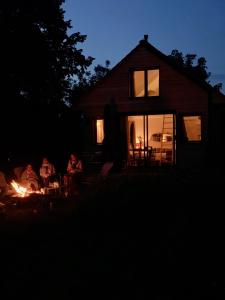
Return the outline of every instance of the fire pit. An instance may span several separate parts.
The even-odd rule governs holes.
[[[38,191],[40,190],[35,191],[31,189],[25,187],[19,184],[14,180],[11,182],[11,185],[14,189],[14,194],[11,195],[15,197],[20,197],[22,198],[27,197],[31,194],[42,194],[44,193],[43,190]]]

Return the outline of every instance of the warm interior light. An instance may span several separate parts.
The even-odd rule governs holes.
[[[104,120],[102,119],[100,119],[96,121],[97,138],[97,143],[100,144],[103,142],[104,136]]]
[[[144,71],[135,71],[134,74],[134,96],[137,97],[143,97],[145,96],[144,79],[145,78],[144,75]]]
[[[159,96],[159,70],[148,70],[148,96]]]
[[[172,114],[162,114],[158,115],[148,115],[128,116],[128,131],[129,153],[131,161],[134,157],[151,159],[152,162],[162,164],[173,164],[174,160],[174,151],[175,145],[173,136],[175,131],[174,120]]]
[[[201,117],[199,116],[184,116],[183,119],[185,131],[185,135],[186,135],[188,141],[201,141]]]

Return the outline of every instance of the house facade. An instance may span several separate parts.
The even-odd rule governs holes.
[[[225,96],[219,92],[215,92],[207,83],[199,82],[171,62],[168,57],[158,50],[148,42],[147,35],[137,46],[115,66],[105,78],[75,102],[73,109],[80,114],[82,122],[81,130],[82,142],[82,154],[89,153],[89,159],[95,155],[104,160],[114,160],[129,166],[172,166],[177,165],[182,167],[203,166],[209,158],[210,149],[216,144],[220,148],[225,146],[220,136],[224,133],[221,125],[224,114]]]

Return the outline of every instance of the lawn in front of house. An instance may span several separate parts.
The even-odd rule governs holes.
[[[142,299],[154,295],[184,299],[198,295],[215,297],[219,284],[219,269],[221,265],[221,234],[223,227],[220,208],[216,200],[223,187],[219,184],[208,185],[196,180],[199,174],[154,171],[150,173],[141,171],[110,174],[106,179],[97,178],[79,197],[56,199],[51,210],[47,207],[34,211],[31,203],[20,205],[20,213],[27,211],[22,218],[2,218],[0,230],[1,234],[1,253],[2,261],[1,268],[5,278],[2,292],[12,297],[22,294],[38,300],[44,295],[50,299],[56,297],[66,298],[75,297],[82,299],[96,296],[107,299],[131,298]]]

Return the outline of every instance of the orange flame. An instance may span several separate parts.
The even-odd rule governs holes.
[[[28,191],[27,188],[24,187],[20,185],[15,181],[13,180],[11,183],[12,186],[20,197],[24,197],[27,196]]]
[[[29,189],[24,187],[19,184],[14,180],[12,180],[11,185],[14,189],[19,197],[25,197],[29,195],[34,193],[37,194],[43,194],[43,193],[42,189],[41,191],[33,191]]]

